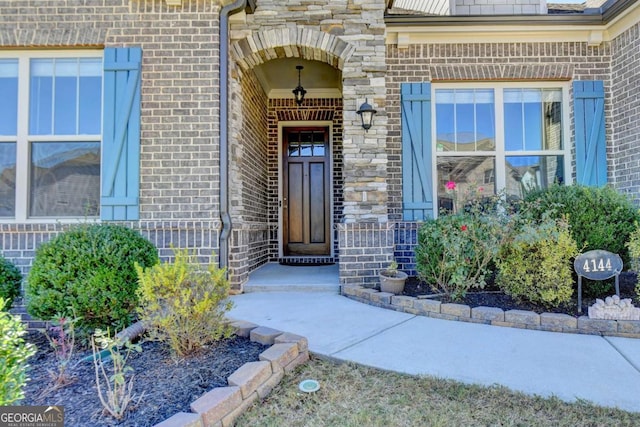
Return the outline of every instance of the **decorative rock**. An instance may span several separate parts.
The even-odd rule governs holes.
[[[596,299],[596,301],[588,310],[588,316],[592,319],[619,320],[640,320],[640,309],[633,306],[631,299],[620,299],[618,295],[606,297],[604,301],[600,299]]]

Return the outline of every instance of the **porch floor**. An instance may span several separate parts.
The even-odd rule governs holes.
[[[249,278],[243,288],[245,293],[256,292],[281,292],[285,291],[314,292],[318,291],[323,292],[331,292],[338,293],[340,288],[339,281],[339,268],[337,263],[332,265],[308,266],[291,266],[283,265],[274,262],[265,264],[249,274]]]

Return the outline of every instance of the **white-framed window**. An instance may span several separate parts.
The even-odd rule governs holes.
[[[484,83],[440,83],[432,85],[432,133],[434,168],[434,192],[437,196],[436,210],[453,208],[455,204],[465,203],[463,198],[454,196],[446,183],[455,182],[457,195],[480,190],[485,194],[494,194],[503,189],[507,197],[521,198],[530,190],[547,187],[554,183],[568,183],[571,179],[571,152],[568,140],[568,84],[560,82],[532,82]]]
[[[102,51],[32,51],[26,52],[6,51],[0,53],[0,93],[3,99],[0,105],[0,220],[18,221],[75,218],[94,218],[99,215],[100,195],[103,66]]]

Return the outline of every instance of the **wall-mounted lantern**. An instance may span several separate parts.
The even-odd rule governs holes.
[[[358,115],[360,115],[363,129],[366,131],[371,128],[373,122],[373,118],[377,111],[368,103],[368,99],[365,99],[365,103],[362,104],[357,112]]]

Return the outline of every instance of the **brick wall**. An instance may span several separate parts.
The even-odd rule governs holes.
[[[195,248],[195,252],[201,262],[208,263],[217,261],[213,249],[217,244],[220,227],[218,223],[213,221],[140,221],[138,222],[118,222],[114,224],[123,225],[138,231],[157,247],[161,258],[167,260],[172,258],[173,253],[169,246]],[[48,223],[50,224],[0,224],[0,253],[15,264],[23,274],[27,274],[32,263],[37,247],[72,226],[72,224]]]
[[[612,55],[610,46],[604,43],[602,47],[589,47],[584,43],[564,43],[473,44],[434,44],[412,45],[405,49],[399,49],[394,45],[387,45],[387,99],[389,123],[389,134],[387,148],[389,159],[388,171],[389,199],[389,216],[391,220],[401,221],[402,215],[401,135],[400,86],[404,82],[449,81],[489,81],[512,80],[532,81],[584,79],[605,80],[605,92],[611,87],[610,64]],[[605,111],[608,131],[611,127],[611,101],[608,97]],[[612,144],[610,132],[607,132],[607,143],[610,151]],[[573,144],[573,138],[571,134],[566,142]],[[610,176],[614,165],[609,161]]]
[[[612,98],[614,99],[612,119],[613,123],[611,127],[614,141],[614,178],[616,187],[620,190],[632,194],[637,201],[640,190],[640,87],[638,77],[640,73],[640,24],[637,24],[612,41]]]
[[[233,226],[231,237],[229,266],[233,274],[231,278],[233,287],[238,288],[247,278],[249,272],[268,261],[270,256],[269,235],[270,226],[269,221],[269,150],[267,136],[267,98],[252,70],[244,75],[237,89],[247,101],[241,104],[236,104],[232,120],[241,124],[235,127],[237,134],[230,135],[229,154],[230,165],[229,188],[230,207]]]
[[[400,85],[405,82],[446,81],[517,81],[590,79],[604,80],[605,90],[608,95],[612,84],[610,69],[613,49],[606,43],[599,47],[590,47],[583,43],[531,43],[415,44],[399,50],[396,45],[387,45],[387,106],[389,125],[387,148],[388,155],[389,219],[397,222],[395,233],[395,254],[400,268],[411,274],[415,274],[415,260],[412,249],[417,239],[417,224],[402,222],[402,194]],[[614,181],[616,167],[611,156],[614,146],[612,134],[612,107],[611,96],[607,95],[605,110],[608,153],[609,181]],[[570,124],[571,134],[565,141],[573,145],[573,126]],[[569,104],[570,120],[573,120],[572,105]]]
[[[169,254],[169,244],[197,246],[206,259],[211,259],[211,252],[217,250],[218,220],[218,82],[218,35],[219,5],[207,0],[183,0],[183,7],[168,7],[164,0],[60,0],[52,1],[12,0],[0,2],[0,49],[71,48],[101,48],[105,46],[141,46],[143,50],[142,76],[140,221],[127,224],[139,230],[157,244],[163,257]],[[37,245],[63,230],[65,226],[58,224],[3,224],[0,228],[0,249],[26,273]]]

